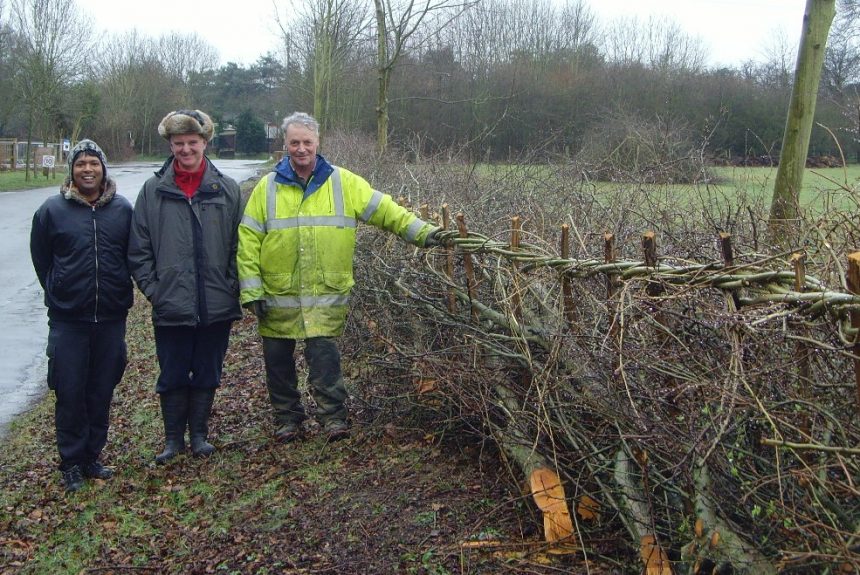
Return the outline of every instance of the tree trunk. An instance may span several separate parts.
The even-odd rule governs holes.
[[[381,156],[387,148],[388,118],[388,108],[387,97],[390,73],[386,40],[387,31],[385,18],[386,14],[382,0],[374,0],[377,25],[377,77],[378,87],[376,112],[377,120],[377,150]]]
[[[830,26],[835,14],[835,0],[807,0],[804,17],[800,46],[797,58],[794,85],[789,106],[779,163],[772,199],[769,223],[770,238],[776,245],[783,245],[787,243],[797,225],[798,208],[812,125],[814,120],[817,93],[825,55],[825,46]]]

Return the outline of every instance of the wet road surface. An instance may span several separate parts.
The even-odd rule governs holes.
[[[0,436],[5,435],[14,416],[24,411],[47,391],[45,380],[46,368],[47,316],[43,301],[43,294],[33,269],[29,253],[29,235],[33,214],[47,197],[58,192],[63,177],[58,173],[56,179],[45,180],[50,187],[24,191],[0,193],[0,236],[3,246],[0,252]],[[128,163],[124,164],[108,164],[108,174],[117,181],[118,192],[134,204],[137,194],[145,180],[160,167],[160,163]],[[224,173],[240,182],[254,176],[261,162],[214,159],[214,164]]]

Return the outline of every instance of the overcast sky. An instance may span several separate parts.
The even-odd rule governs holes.
[[[747,60],[761,60],[780,34],[795,46],[799,40],[806,0],[590,0],[589,5],[602,23],[609,23],[613,18],[634,16],[644,20],[651,16],[664,16],[674,20],[685,32],[700,39],[710,55],[709,65],[736,66]],[[81,0],[78,5],[95,19],[97,29],[118,31],[136,28],[147,35],[155,37],[170,31],[196,32],[219,50],[222,65],[229,61],[244,65],[251,64],[268,51],[277,51],[278,38],[273,20],[273,0],[210,1],[190,0],[140,0],[135,2],[112,0]]]

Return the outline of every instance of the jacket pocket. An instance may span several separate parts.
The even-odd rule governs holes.
[[[158,318],[164,320],[186,320],[193,319],[196,314],[197,296],[195,292],[196,286],[196,281],[191,271],[186,271],[175,266],[158,271],[158,280],[154,288],[151,302]]]
[[[327,292],[342,293],[348,293],[354,284],[354,280],[351,273],[343,272],[323,272],[322,277]]]
[[[294,294],[297,292],[293,288],[293,278],[294,274],[289,273],[267,274],[262,274],[263,286],[265,292],[272,295],[289,295]]]

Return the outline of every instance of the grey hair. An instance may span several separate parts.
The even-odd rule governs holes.
[[[290,125],[300,125],[310,130],[319,136],[319,124],[313,117],[306,113],[300,112],[295,112],[284,118],[281,127],[282,130],[285,134]]]

